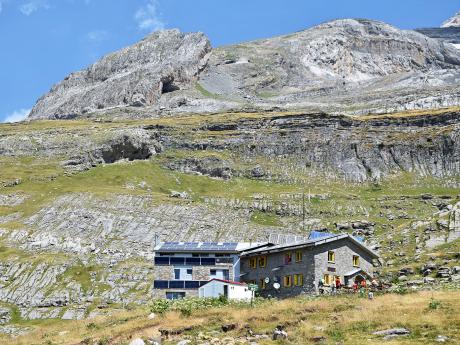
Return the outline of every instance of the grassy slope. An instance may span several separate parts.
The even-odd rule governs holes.
[[[380,185],[347,183],[340,181],[326,181],[320,177],[296,178],[289,182],[259,181],[246,178],[237,178],[227,181],[218,180],[202,176],[188,175],[167,170],[161,166],[165,161],[193,156],[200,157],[212,155],[231,161],[242,170],[257,164],[273,169],[277,166],[284,166],[282,162],[270,162],[260,156],[251,162],[242,161],[230,152],[168,151],[147,161],[100,166],[83,173],[67,176],[59,164],[60,158],[48,159],[29,157],[0,157],[0,181],[10,181],[18,178],[22,180],[21,184],[11,187],[0,187],[0,194],[23,193],[30,196],[24,204],[12,207],[0,207],[0,216],[17,212],[21,214],[20,219],[0,225],[8,231],[24,227],[23,221],[28,217],[60,196],[67,193],[87,192],[102,196],[114,193],[145,195],[153,195],[154,202],[177,202],[168,197],[171,190],[188,191],[196,203],[201,203],[205,197],[251,200],[254,194],[262,194],[277,202],[281,202],[280,194],[309,192],[313,194],[330,194],[326,201],[314,198],[307,206],[307,218],[319,218],[331,229],[335,221],[366,219],[377,222],[377,235],[394,240],[400,239],[400,230],[408,227],[413,220],[420,220],[431,216],[434,211],[433,207],[420,200],[420,195],[426,193],[456,197],[460,191],[450,187],[446,180],[429,178],[420,178],[410,174],[404,174],[384,180]],[[42,121],[29,124],[0,125],[0,135],[12,133],[26,135],[31,131],[60,129],[82,131],[92,128],[100,129],[151,124],[158,124],[175,127],[180,132],[189,132],[190,128],[216,122],[227,122],[245,118],[258,118],[274,114],[243,114],[198,115],[137,121],[92,122],[88,121]],[[283,224],[299,224],[299,217],[282,217],[274,213],[253,212],[251,219],[253,223],[269,226],[279,226]],[[84,288],[88,288],[88,274],[98,268],[82,266],[77,262],[62,278],[63,283],[69,280],[79,281]],[[0,261],[30,260],[30,254],[2,246],[0,250]],[[68,258],[59,258],[46,253],[34,253],[33,262],[57,262]],[[397,214],[403,208],[413,219],[397,218],[391,222],[382,213],[385,209]],[[457,243],[442,247],[434,251],[441,259],[445,252],[458,249]],[[413,254],[415,244],[413,240],[404,248],[409,256]],[[136,185],[144,180],[150,188],[127,188],[127,185]],[[385,258],[391,258],[394,253],[384,252]],[[392,224],[393,229],[383,226]],[[278,115],[291,115],[291,112]],[[406,195],[404,201],[399,198]],[[301,200],[294,202],[301,205]]]
[[[277,325],[284,324],[289,335],[288,340],[277,343],[292,344],[314,344],[313,337],[325,337],[324,344],[354,344],[358,343],[377,344],[382,343],[382,338],[371,333],[375,331],[404,326],[412,332],[409,336],[386,342],[390,344],[432,344],[438,335],[448,336],[453,343],[459,340],[460,318],[460,291],[443,291],[441,292],[426,292],[404,295],[382,295],[371,301],[354,296],[326,297],[311,299],[301,297],[287,300],[263,302],[252,309],[250,306],[236,308],[226,307],[193,312],[191,316],[183,316],[175,312],[170,312],[153,320],[146,318],[149,312],[147,308],[116,313],[112,316],[82,321],[35,321],[36,331],[28,335],[7,341],[10,345],[53,344],[76,344],[86,339],[86,344],[128,344],[133,337],[159,337],[158,329],[179,329],[190,325],[194,329],[178,337],[168,340],[165,344],[176,344],[179,339],[190,338],[194,344],[199,333],[215,332],[213,336],[221,339],[227,337],[243,337],[247,335],[246,324],[257,334],[270,334]],[[221,333],[221,325],[235,322],[239,325],[237,329],[228,333]],[[261,340],[258,344],[272,344],[272,340]],[[436,308],[430,308],[430,303],[433,299],[437,303],[432,303]]]

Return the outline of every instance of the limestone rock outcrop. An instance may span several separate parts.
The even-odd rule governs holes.
[[[70,118],[94,111],[116,107],[131,106],[137,107],[155,104],[162,94],[190,87],[196,79],[199,72],[206,64],[208,54],[210,50],[210,44],[207,38],[201,33],[184,34],[176,30],[155,32],[134,45],[108,55],[86,69],[71,74],[52,88],[50,92],[39,99],[30,114],[30,119],[45,118]]]

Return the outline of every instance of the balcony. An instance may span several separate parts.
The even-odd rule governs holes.
[[[154,289],[197,289],[202,286],[209,282],[207,281],[199,281],[191,280],[187,281],[181,280],[154,280]]]

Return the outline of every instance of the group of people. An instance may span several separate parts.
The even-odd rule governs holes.
[[[331,292],[334,294],[338,292],[343,286],[343,285],[339,277],[336,277],[335,281],[334,281],[330,284]],[[320,294],[324,294],[325,290],[325,284],[324,279],[320,279],[318,283],[318,290]]]
[[[361,280],[355,280],[351,288],[354,293],[360,293],[360,295],[364,297],[365,294],[368,289],[367,282],[364,278]],[[344,287],[339,277],[336,277],[335,281],[329,285],[331,293],[335,294],[339,291]],[[372,299],[373,297],[373,291],[378,288],[378,281],[374,278],[371,282],[371,287],[369,290],[369,298]],[[325,294],[325,283],[323,279],[320,279],[318,283],[318,290],[320,294]]]

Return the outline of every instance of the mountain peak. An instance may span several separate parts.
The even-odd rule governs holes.
[[[442,28],[453,27],[460,27],[460,11],[450,18],[441,25]]]
[[[207,55],[211,49],[210,42],[203,33],[182,33],[177,29],[154,32],[135,44],[105,56],[100,60],[82,71],[72,73],[61,82],[55,85],[49,93],[40,98],[32,110],[28,118],[69,118],[86,113],[99,110],[127,106],[146,106],[156,102],[163,93],[188,87],[193,84],[199,72],[206,63]]]

